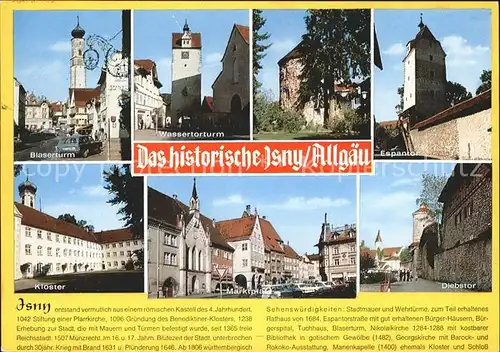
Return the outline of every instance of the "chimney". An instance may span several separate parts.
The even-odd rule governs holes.
[[[251,212],[251,205],[246,205],[246,211],[249,215]]]
[[[177,194],[173,194],[173,199],[177,200],[178,199],[178,195]]]

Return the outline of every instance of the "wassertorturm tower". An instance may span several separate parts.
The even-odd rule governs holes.
[[[172,33],[172,75],[171,108],[174,115],[188,116],[192,117],[197,115],[197,113],[201,107],[201,73],[202,59],[201,52],[202,48],[201,37],[201,33],[192,33],[186,20],[182,33]]]
[[[444,110],[448,107],[446,100],[446,55],[440,43],[434,36],[428,27],[424,24],[421,15],[419,24],[418,26],[419,30],[415,38],[409,41],[406,48],[406,55],[403,61],[404,67],[404,102],[403,109],[404,115],[411,117],[411,125],[434,115]]]
[[[85,41],[84,37],[85,33],[84,29],[80,27],[79,23],[79,19],[77,16],[77,24],[75,28],[71,32],[72,37],[71,42],[71,49],[70,72],[70,88],[86,88],[86,74],[84,62],[83,54],[85,50]]]

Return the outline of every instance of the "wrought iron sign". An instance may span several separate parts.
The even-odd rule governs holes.
[[[114,47],[108,40],[98,35],[90,35],[86,41],[88,49],[84,52],[83,56],[85,68],[88,70],[94,70],[99,67],[100,59],[99,51],[103,56],[103,63],[102,67],[111,75],[118,78],[128,78],[129,74],[129,69],[128,60],[122,57],[122,52]]]

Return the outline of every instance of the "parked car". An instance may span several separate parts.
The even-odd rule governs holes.
[[[316,287],[310,284],[302,283],[298,284],[297,283],[297,288],[301,290],[302,291],[304,295],[308,295],[312,294],[316,291]]]
[[[65,153],[74,153],[85,158],[92,154],[98,154],[102,152],[102,142],[100,141],[93,140],[92,137],[84,135],[75,135],[68,137],[64,137],[60,139],[56,147],[56,152]]]
[[[297,293],[295,290],[291,289],[285,285],[264,285],[262,288],[262,293],[261,298],[294,298],[294,297]]]

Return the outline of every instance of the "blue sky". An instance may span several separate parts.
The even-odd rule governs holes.
[[[80,25],[86,32],[84,39],[91,35],[100,35],[106,38],[111,38],[122,29],[121,11],[14,11],[14,75],[23,85],[27,91],[33,91],[38,95],[43,95],[52,101],[66,101],[68,97],[71,47],[71,32],[76,25],[78,15],[80,19]],[[87,88],[96,87],[100,73],[100,68],[93,71],[87,71]],[[121,42],[122,38],[121,33],[111,42],[117,49],[121,49]],[[102,65],[102,58],[104,54],[100,52]]]
[[[482,71],[491,69],[491,15],[490,10],[425,10],[376,10],[374,18],[384,69],[381,71],[376,68],[374,74],[374,113],[377,121],[397,120],[394,106],[399,103],[397,88],[403,84],[403,61],[406,43],[416,36],[420,19],[420,13],[423,13],[423,21],[441,43],[446,54],[447,72],[447,79],[461,84],[467,88],[473,95],[480,82],[479,78]]]
[[[139,59],[150,59],[156,62],[160,81],[163,85],[161,92],[171,93],[171,79],[172,33],[181,33],[186,19],[192,32],[201,33],[202,47],[202,96],[212,96],[212,85],[222,68],[221,60],[234,24],[249,26],[249,10],[213,10],[209,11],[191,10],[189,11],[134,11],[134,58]]]
[[[361,176],[360,187],[360,221],[359,226],[360,240],[364,240],[367,246],[374,249],[374,243],[378,230],[380,230],[384,247],[390,247],[405,246],[410,244],[412,240],[413,226],[412,213],[417,210],[416,199],[420,196],[422,175],[425,173],[449,176],[456,163],[392,163],[380,162],[376,164],[375,176]]]
[[[263,10],[262,15],[266,19],[266,23],[260,31],[269,33],[270,37],[266,44],[271,44],[266,53],[266,57],[262,60],[261,65],[263,68],[259,73],[258,79],[262,84],[262,90],[267,91],[272,91],[274,99],[279,99],[279,68],[277,62],[298,44],[302,40],[302,36],[305,32],[306,28],[304,19],[306,15],[306,10]]]
[[[240,217],[248,203],[252,206],[252,210],[257,207],[259,215],[268,217],[284,242],[288,241],[298,254],[317,252],[316,244],[320,234],[325,212],[328,213],[329,222],[334,226],[341,226],[356,223],[356,177],[350,176],[336,177],[225,177],[204,176],[196,178],[198,195],[200,199],[201,212],[208,217],[218,220],[226,220]],[[177,194],[180,201],[188,205],[191,196],[193,181],[193,177],[148,177],[148,185],[162,193],[170,195]]]
[[[40,204],[43,212],[55,217],[67,213],[73,214],[78,220],[85,220],[94,226],[96,231],[116,229],[123,227],[124,223],[118,219],[122,217],[116,214],[119,208],[106,203],[111,197],[104,188],[105,183],[102,177],[103,171],[109,169],[109,165],[101,164],[32,164],[24,166],[20,175],[15,178],[14,193],[14,201],[20,201],[18,190],[18,186],[26,180],[28,174],[29,180],[37,186],[36,207],[40,211]]]

